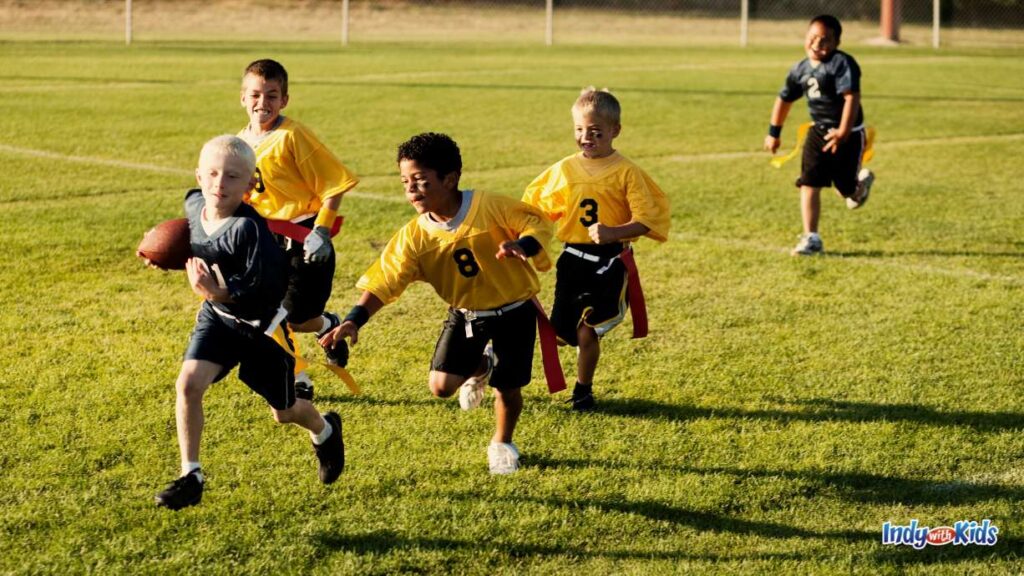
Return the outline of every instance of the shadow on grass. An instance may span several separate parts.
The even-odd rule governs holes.
[[[391,530],[378,530],[363,534],[347,534],[331,532],[321,532],[312,536],[314,546],[331,550],[342,550],[365,554],[383,554],[420,550],[450,552],[464,551],[480,557],[482,551],[493,551],[512,558],[524,558],[545,556],[569,558],[602,558],[622,560],[641,560],[648,559],[705,561],[800,560],[806,559],[805,555],[790,553],[763,553],[724,555],[705,553],[690,553],[680,550],[665,551],[651,550],[632,550],[628,548],[607,549],[596,551],[564,544],[545,545],[520,542],[482,541],[478,539],[464,540],[449,538],[416,537],[410,538]]]
[[[601,399],[596,411],[605,415],[628,417],[641,417],[673,421],[681,421],[705,418],[759,419],[782,422],[906,422],[945,427],[961,426],[987,432],[1012,431],[1024,429],[1024,414],[1016,412],[942,411],[914,404],[888,404],[818,399],[792,401],[776,400],[781,403],[796,405],[798,409],[748,409],[732,407],[718,408],[668,404],[638,399]]]
[[[896,258],[908,256],[962,257],[976,258],[981,257],[1012,258],[1024,258],[1024,252],[1004,252],[957,250],[851,250],[847,251],[829,251],[822,255],[829,258]]]

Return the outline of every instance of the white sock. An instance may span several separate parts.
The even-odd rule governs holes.
[[[321,326],[315,330],[315,334],[318,338],[323,336],[327,329],[331,324],[327,317],[321,314],[320,318],[321,322]]]
[[[312,385],[311,379],[304,369],[303,371],[299,372],[295,377],[295,383],[304,383],[308,385]]]
[[[183,461],[181,464],[181,468],[182,472],[181,476],[185,476],[194,471],[198,471],[197,476],[201,483],[204,479],[201,469],[200,463],[197,461]]]
[[[329,438],[333,431],[331,425],[325,419],[323,420],[324,426],[323,430],[319,434],[315,434],[312,432],[309,433],[312,440],[314,444],[318,446],[323,444]]]

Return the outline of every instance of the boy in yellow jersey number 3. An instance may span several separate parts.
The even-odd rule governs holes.
[[[613,148],[613,141],[621,131],[621,108],[617,99],[607,91],[590,87],[583,90],[572,108],[575,140],[580,152],[559,161],[536,178],[526,189],[523,201],[538,208],[557,225],[557,237],[566,244],[557,264],[555,295],[551,319],[560,342],[578,347],[577,380],[571,400],[573,410],[586,411],[594,409],[593,379],[600,355],[600,337],[620,323],[626,312],[628,275],[632,274],[636,283],[628,282],[639,293],[639,281],[632,263],[630,242],[644,235],[662,243],[667,240],[670,221],[669,204],[666,195],[645,172]]]
[[[459,392],[460,406],[467,411],[480,405],[487,383],[495,390],[494,406],[496,425],[487,453],[491,474],[511,474],[519,468],[519,451],[511,439],[523,407],[521,388],[530,382],[536,334],[537,309],[531,301],[539,290],[539,282],[530,260],[542,271],[551,267],[545,248],[551,236],[551,226],[539,211],[515,199],[476,190],[459,190],[462,163],[459,148],[446,134],[423,133],[400,145],[397,158],[405,195],[418,214],[391,238],[380,257],[356,283],[364,292],[341,324],[319,340],[326,349],[346,337],[356,345],[360,328],[386,304],[394,302],[413,281],[427,281],[450,307],[431,361],[429,387],[433,395],[444,398]]]
[[[240,101],[250,121],[239,134],[255,151],[257,158],[257,184],[247,200],[267,221],[287,255],[288,288],[284,303],[290,327],[296,332],[315,332],[318,337],[339,324],[337,316],[324,311],[331,292],[335,267],[335,253],[331,238],[342,196],[357,184],[358,180],[317,138],[307,127],[280,114],[289,102],[287,72],[279,62],[266,59],[252,62],[244,71]],[[308,400],[313,398],[313,385],[303,370],[296,375],[296,396]]]

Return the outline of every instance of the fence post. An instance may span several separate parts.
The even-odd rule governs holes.
[[[899,34],[901,15],[901,11],[900,0],[881,0],[880,32],[883,39],[895,43],[899,43],[900,34]]]
[[[347,46],[349,42],[349,0],[343,0],[342,5],[342,34],[341,41],[343,46]]]
[[[132,17],[132,0],[125,0],[125,45],[131,45],[132,41],[133,28]]]
[[[545,40],[545,44],[550,47],[553,43],[553,0],[546,0],[546,19]]]
[[[749,0],[741,0],[741,10],[740,33],[740,46],[745,48],[748,44],[749,9]]]
[[[940,46],[940,0],[933,0],[933,21],[932,40],[933,48],[938,49]]]

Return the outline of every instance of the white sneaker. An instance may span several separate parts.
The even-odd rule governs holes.
[[[487,364],[485,372],[482,375],[469,377],[461,386],[459,392],[459,400],[460,408],[465,411],[472,410],[480,406],[485,395],[486,386],[493,371],[497,363],[497,359],[494,354],[492,345],[488,343],[483,352],[483,356]]]
[[[796,247],[791,251],[791,255],[796,256],[811,256],[823,253],[823,244],[820,236],[816,233],[810,233],[808,234],[802,234]]]
[[[864,205],[867,201],[869,197],[871,187],[875,178],[874,174],[869,170],[865,168],[860,170],[858,174],[858,181],[857,190],[854,196],[846,198],[846,204],[849,209],[856,209]]]
[[[501,443],[492,441],[488,448],[489,471],[493,475],[500,475],[511,474],[517,471],[519,467],[519,452],[514,443]]]

